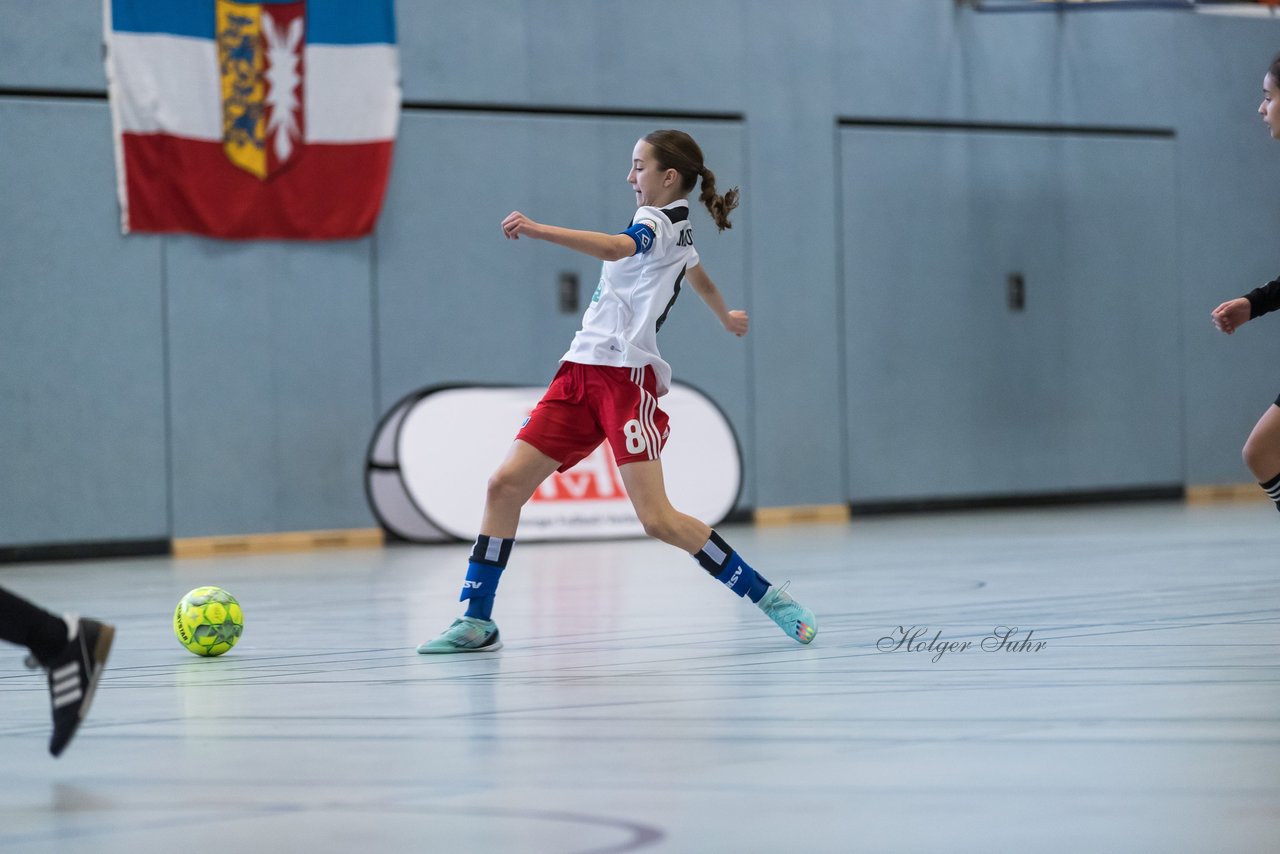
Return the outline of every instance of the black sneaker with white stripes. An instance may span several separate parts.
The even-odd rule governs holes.
[[[49,746],[50,753],[56,757],[66,748],[89,710],[97,684],[112,644],[115,630],[112,625],[89,619],[68,617],[68,625],[74,627],[66,645],[52,660],[38,665],[47,671],[52,705],[53,731]]]

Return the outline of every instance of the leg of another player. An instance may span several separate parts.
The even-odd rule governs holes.
[[[427,654],[494,651],[501,647],[500,636],[492,615],[497,586],[509,558],[522,509],[539,485],[559,467],[559,463],[524,441],[515,440],[505,460],[489,479],[480,533],[472,549],[460,599],[467,602],[467,611],[439,636],[419,646],[417,652]]]
[[[775,588],[740,557],[717,532],[701,521],[675,509],[668,500],[660,459],[623,464],[619,469],[629,496],[646,533],[652,537],[680,548],[691,554],[711,575],[738,595],[750,598],[785,632],[802,643],[809,643],[816,634],[816,620],[812,612],[797,603],[781,588]]]
[[[1263,488],[1280,510],[1280,406],[1274,404],[1266,410],[1253,429],[1243,448],[1242,455],[1245,463]]]
[[[51,661],[68,642],[68,625],[64,619],[43,609],[3,588],[0,588],[0,639],[25,647],[31,651],[40,662]]]
[[[52,708],[53,728],[49,749],[54,756],[59,756],[72,739],[89,709],[114,636],[114,626],[72,615],[61,618],[0,587],[0,639],[27,647],[33,655],[28,664],[44,669],[47,673]]]

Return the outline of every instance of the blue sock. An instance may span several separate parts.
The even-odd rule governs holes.
[[[759,603],[771,585],[765,578],[754,570],[713,530],[707,543],[694,557],[712,576],[723,583],[739,596],[749,597],[753,603]]]
[[[460,599],[469,602],[464,616],[488,620],[491,616],[498,582],[508,560],[514,540],[480,535],[472,551]]]

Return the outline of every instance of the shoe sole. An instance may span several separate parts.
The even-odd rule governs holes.
[[[114,626],[107,624],[101,624],[99,634],[92,656],[93,666],[80,710],[79,717],[82,721],[87,714],[94,698],[98,682],[113,643],[115,631]]]
[[[501,649],[503,645],[502,641],[498,639],[495,643],[481,647],[473,648],[429,648],[425,645],[421,646],[417,649],[417,654],[448,654],[479,653],[492,652]]]

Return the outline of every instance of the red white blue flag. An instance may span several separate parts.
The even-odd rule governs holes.
[[[185,232],[223,238],[281,238],[326,239],[359,237],[372,231],[385,193],[400,112],[400,89],[393,0],[105,0],[107,77],[114,131],[123,232]]]

